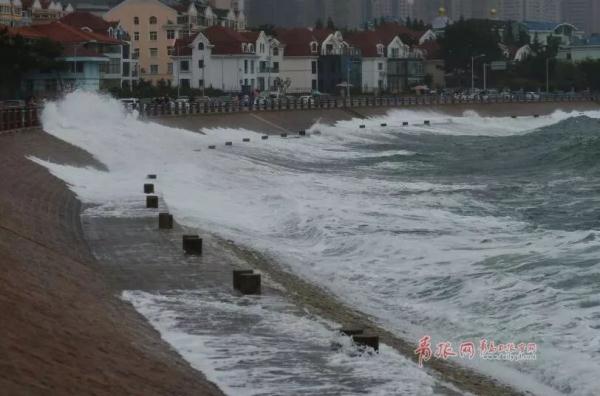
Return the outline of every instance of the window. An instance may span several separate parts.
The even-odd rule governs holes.
[[[279,71],[279,62],[273,62],[272,70],[274,73],[278,73]]]
[[[279,49],[278,47],[274,47],[273,50],[273,56],[279,56]]]
[[[134,25],[139,25],[139,16],[138,18],[137,16],[133,18],[134,20]]]
[[[149,19],[149,23],[152,25],[158,24],[157,23],[157,18],[155,16],[151,16]]]
[[[383,70],[383,63],[379,62],[378,65],[378,70],[381,71]]]
[[[244,53],[248,51],[247,49],[247,45],[246,43],[242,43],[242,52],[244,52]]]
[[[199,82],[199,88],[203,88],[204,86],[204,80],[200,79]]]
[[[198,60],[198,66],[200,69],[204,68],[204,60]]]
[[[312,74],[317,74],[317,61],[312,61],[311,64],[311,68]]]
[[[134,41],[139,41],[140,35],[140,33],[136,31],[135,33],[134,31]]]
[[[175,48],[170,46],[168,47],[167,48],[167,54],[170,56],[174,56],[175,54]]]
[[[135,48],[133,51],[133,59],[138,59],[139,57],[140,50],[139,48]]]
[[[158,65],[154,64],[152,65],[150,65],[150,74],[156,75],[157,73],[158,75],[159,70]]]
[[[265,51],[265,47],[264,43],[261,43],[260,46],[260,53],[264,53]]]
[[[251,71],[250,71],[253,75],[255,67],[255,62],[253,59],[251,62]]]
[[[252,44],[248,44],[248,52],[254,52],[254,45]]]
[[[377,54],[381,56],[384,54],[384,46],[382,44],[378,44],[377,47]]]
[[[247,74],[248,72],[248,60],[244,60],[244,73]],[[247,85],[246,83],[245,85]]]
[[[158,55],[158,49],[156,48],[150,48],[149,50],[151,58],[152,57],[157,57]]]
[[[69,65],[71,74],[72,73],[83,73],[84,69],[84,67],[83,62],[70,62]]]
[[[318,43],[316,42],[311,42],[311,52],[313,53],[317,53],[318,51]]]
[[[378,80],[378,89],[381,90],[384,88],[383,81],[384,80]]]
[[[190,86],[190,80],[188,79],[180,79],[180,83],[181,87],[185,88],[189,88]]]
[[[150,36],[150,40],[152,41],[156,41],[157,39],[157,32],[155,31],[150,31],[149,36]]]
[[[187,60],[181,60],[180,63],[180,71],[184,72],[188,72],[189,70],[189,61]]]
[[[169,62],[168,64],[167,62],[168,74],[172,75],[173,73],[173,63]]]
[[[204,44],[203,42],[199,42],[198,45],[198,50],[203,51],[204,49]]]
[[[167,30],[167,39],[172,40],[170,39],[175,39],[175,31],[173,30]]]
[[[392,58],[399,58],[399,49],[397,48],[392,48]]]
[[[316,92],[317,88],[317,81],[318,80],[314,79],[312,81],[312,90],[315,90]]]

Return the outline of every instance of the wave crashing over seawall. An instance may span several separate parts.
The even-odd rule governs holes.
[[[268,254],[291,271],[319,285],[375,319],[392,332],[417,339],[426,334],[438,341],[493,339],[499,342],[535,342],[538,346],[537,360],[529,362],[460,362],[535,393],[550,386],[558,393],[578,395],[597,394],[600,387],[600,311],[599,209],[597,193],[599,183],[600,112],[568,113],[558,111],[548,116],[517,118],[483,117],[469,111],[459,118],[429,111],[395,110],[379,118],[338,122],[335,126],[318,125],[321,134],[302,139],[260,139],[260,131],[225,129],[204,130],[202,134],[140,121],[122,110],[117,100],[77,91],[59,102],[47,104],[42,117],[46,132],[86,150],[107,166],[107,171],[69,167],[33,159],[67,182],[82,201],[101,205],[95,209],[100,215],[135,216],[141,180],[150,172],[159,173],[160,190],[170,210],[182,224],[200,227]],[[224,141],[237,142],[225,148]]]

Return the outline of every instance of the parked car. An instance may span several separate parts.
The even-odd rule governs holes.
[[[538,93],[532,92],[527,92],[525,95],[526,100],[535,101],[540,100],[540,96]]]
[[[301,104],[302,103],[304,105],[314,105],[315,101],[313,97],[308,95],[304,95],[306,96],[301,96],[299,99]]]

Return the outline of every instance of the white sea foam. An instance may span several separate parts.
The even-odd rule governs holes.
[[[117,102],[77,91],[58,104],[48,104],[43,115],[45,131],[91,152],[109,168],[109,172],[61,166],[37,160],[66,182],[85,201],[104,205],[117,215],[133,214],[145,174],[158,172],[157,189],[172,212],[183,224],[205,228],[272,255],[290,270],[326,288],[398,334],[416,340],[426,332],[439,341],[447,339],[455,341],[483,337],[505,342],[538,342],[540,350],[537,361],[519,365],[473,361],[464,363],[537,394],[562,393],[584,395],[599,393],[600,356],[596,346],[600,344],[600,317],[592,304],[586,308],[585,302],[595,297],[594,289],[588,285],[566,289],[556,286],[575,277],[597,277],[600,271],[599,263],[578,267],[575,263],[598,258],[598,242],[579,243],[596,230],[566,231],[546,230],[512,218],[493,216],[490,204],[475,200],[466,192],[484,190],[487,186],[475,183],[437,184],[429,181],[388,177],[342,164],[345,159],[372,158],[373,152],[360,149],[363,143],[382,142],[401,128],[404,133],[462,134],[504,136],[524,133],[579,114],[558,112],[541,118],[496,119],[467,114],[463,117],[449,117],[440,113],[400,110],[379,119],[341,122],[334,127],[316,126],[323,134],[304,139],[272,139],[261,141],[258,134],[248,130],[203,130],[204,135],[142,122],[120,112]],[[426,117],[433,125],[398,127],[404,119],[414,124]],[[218,145],[217,150],[206,150],[209,143]],[[223,145],[226,140],[235,141],[232,148]],[[399,147],[393,155],[408,155]],[[358,123],[367,123],[367,129],[358,129]],[[390,149],[380,155],[389,158]],[[242,144],[244,136],[253,141]],[[387,121],[389,128],[377,126]],[[594,111],[587,116],[599,117]]]

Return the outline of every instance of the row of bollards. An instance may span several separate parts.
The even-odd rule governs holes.
[[[252,270],[233,270],[233,288],[246,295],[257,295],[261,294],[261,275],[256,273]]]
[[[307,132],[304,130],[300,130],[298,133],[299,136],[307,136]],[[268,140],[270,136],[266,135],[262,135],[260,140]],[[231,141],[227,141],[226,143],[225,141],[225,146],[233,146],[233,142]],[[250,138],[244,138],[243,137],[242,142],[247,143],[251,141]],[[282,138],[287,138],[289,134],[285,133],[281,133],[280,136]],[[216,149],[216,145],[210,145],[209,144],[208,149]]]
[[[379,337],[375,335],[368,335],[364,334],[364,330],[359,328],[342,328],[340,331],[343,335],[351,337],[352,340],[355,345],[362,349],[372,348],[376,353],[379,351]]]
[[[430,126],[431,124],[430,120],[424,120],[423,124],[427,126]],[[366,127],[365,123],[358,126],[361,129],[365,129]],[[402,126],[408,126],[409,124],[409,122],[405,121],[403,123],[402,121]],[[386,127],[389,125],[386,123],[381,123],[380,126],[382,127]]]
[[[251,270],[233,270],[233,288],[245,295],[260,295],[262,290],[261,281],[261,275]],[[197,256],[201,256],[203,252],[203,240],[198,235],[182,235],[182,249],[186,255]],[[173,215],[167,212],[161,212],[158,216],[158,226],[159,230],[166,230],[173,229],[174,223]],[[146,195],[146,208],[158,208],[158,196],[154,195]],[[155,191],[154,184],[146,183],[144,186],[144,194],[153,194]],[[157,179],[156,175],[148,175],[147,179]]]

